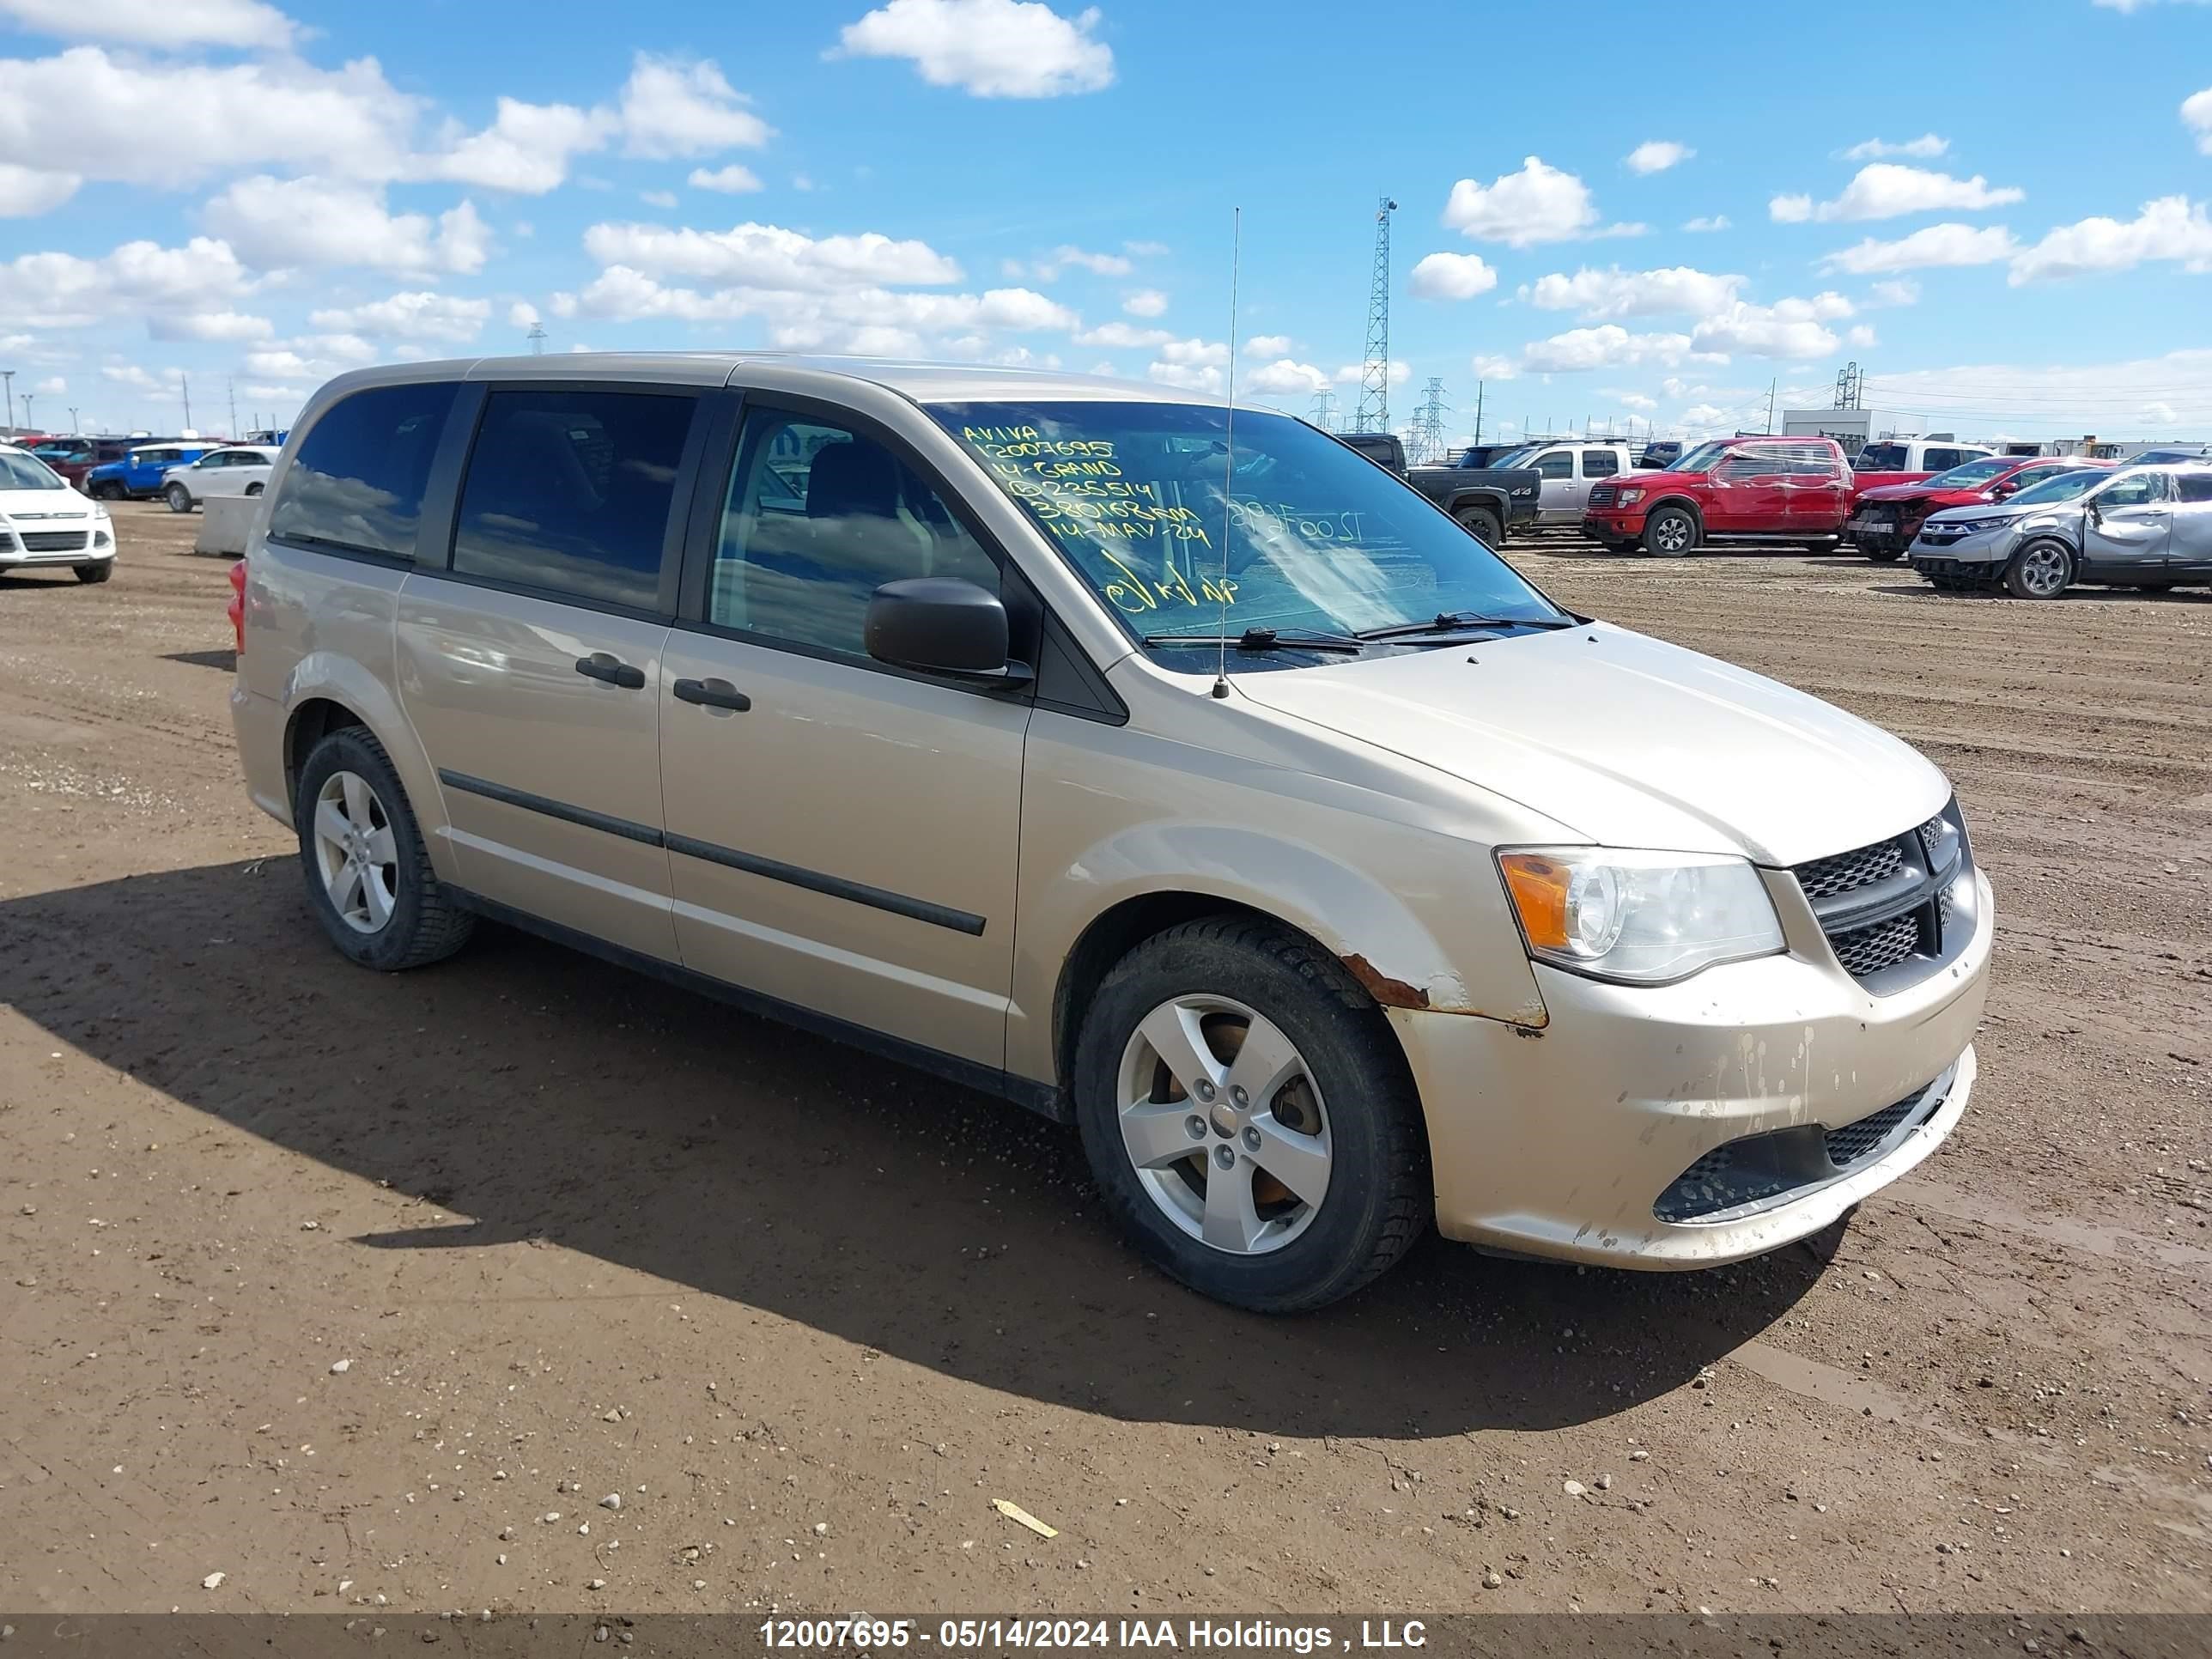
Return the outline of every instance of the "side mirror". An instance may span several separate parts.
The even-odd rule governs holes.
[[[1990,498],[1995,501],[2003,501],[2017,491],[2018,485],[2010,480],[2002,480],[1992,486],[1990,493]]]
[[[953,578],[926,577],[896,580],[879,586],[870,599],[864,622],[864,646],[871,657],[891,665],[1012,686],[1027,684],[1033,676],[1027,665],[1009,661],[1009,622],[1001,599],[973,582]]]

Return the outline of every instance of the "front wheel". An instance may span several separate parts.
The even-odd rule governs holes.
[[[169,510],[175,514],[188,514],[193,509],[193,500],[188,489],[180,483],[172,483],[164,489],[163,495]]]
[[[1493,550],[1503,545],[1504,538],[1504,528],[1497,514],[1489,508],[1477,506],[1464,508],[1454,516],[1462,527]]]
[[[1684,508],[1668,507],[1654,511],[1647,519],[1641,539],[1644,552],[1655,556],[1684,556],[1694,551],[1698,543],[1698,526],[1694,517]]]
[[[1106,977],[1084,1020],[1075,1067],[1076,1111],[1086,1155],[1109,1208],[1141,1255],[1171,1277],[1213,1298],[1262,1312],[1313,1310],[1353,1292],[1395,1264],[1430,1223],[1432,1197],[1420,1111],[1403,1057],[1375,1005],[1340,963],[1298,935],[1260,920],[1224,916],[1185,924],[1141,944]]]
[[[74,575],[79,582],[89,585],[107,582],[112,574],[113,561],[110,559],[72,567]]]
[[[2061,543],[2047,539],[2031,542],[2014,555],[2005,568],[2002,580],[2006,591],[2017,599],[2045,599],[2059,597],[2072,582],[2074,566],[2072,552]]]
[[[94,485],[90,492],[95,499],[110,501],[125,500],[125,491],[120,483],[112,480],[103,480]]]
[[[473,928],[474,916],[456,905],[433,872],[421,832],[404,792],[380,744],[365,727],[347,726],[331,732],[316,744],[301,767],[293,806],[309,902],[334,945],[356,965],[397,972],[439,960],[462,948]]]
[[[1896,546],[1884,547],[1863,545],[1860,550],[1869,561],[1878,563],[1895,562],[1901,556],[1903,550]]]

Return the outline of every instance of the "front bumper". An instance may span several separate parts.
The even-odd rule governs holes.
[[[1943,536],[1939,529],[1936,540],[1931,541],[1925,528],[1913,541],[1907,554],[1913,568],[1923,574],[1946,574],[1984,579],[1992,578],[2002,569],[2020,541],[2020,532],[2008,526],[1955,538]]]
[[[1963,1115],[1976,1074],[1971,1040],[1985,999],[1994,915],[1986,878],[1977,873],[1976,933],[1942,971],[1890,995],[1875,996],[1829,958],[1800,951],[1716,968],[1670,988],[1607,986],[1539,964],[1535,970],[1549,1017],[1540,1031],[1472,1015],[1392,1011],[1423,1101],[1431,1142],[1438,1227],[1447,1237],[1522,1254],[1631,1268],[1681,1269],[1738,1261],[1815,1232],[1930,1154]],[[1805,1178],[1739,1202],[1686,1203],[1683,1183],[1729,1162],[1717,1149],[1809,1124],[1830,1132],[1843,1170],[1796,1164]],[[1894,1129],[1855,1162],[1832,1133],[1895,1109]],[[1741,1149],[1754,1163],[1778,1146],[1802,1150],[1802,1137],[1783,1136]],[[1698,1220],[1662,1221],[1659,1214],[1698,1213]]]
[[[1639,508],[1586,512],[1582,520],[1582,529],[1587,536],[1602,542],[1632,541],[1641,538],[1644,526],[1646,512]]]
[[[88,529],[36,529],[20,526],[0,530],[0,568],[21,568],[91,564],[112,560],[116,551],[112,530],[106,520]]]

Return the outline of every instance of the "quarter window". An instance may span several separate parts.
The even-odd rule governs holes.
[[[683,451],[697,402],[692,397],[597,390],[532,390],[491,392],[473,447],[459,505],[452,564],[456,572],[595,602],[657,611],[664,550]]]
[[[865,434],[809,416],[756,407],[748,416],[727,494],[707,605],[709,623],[823,650],[863,657],[865,612],[876,588],[892,580],[930,575],[964,579],[998,593],[999,568],[931,487],[891,451]]]
[[[2201,503],[2212,502],[2212,470],[2201,472],[2187,472],[2178,475],[2175,480],[2180,500],[2185,502]]]
[[[429,382],[369,388],[349,396],[323,413],[301,445],[270,509],[269,534],[276,540],[413,559],[423,489],[456,389],[453,382]]]

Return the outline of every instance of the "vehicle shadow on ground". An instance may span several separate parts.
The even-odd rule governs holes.
[[[235,672],[238,655],[234,648],[220,648],[210,650],[164,653],[162,659],[185,665],[216,669],[226,673]]]
[[[404,976],[366,974],[331,952],[305,908],[295,859],[287,856],[147,875],[0,902],[0,997],[56,1038],[194,1109],[330,1166],[425,1200],[421,1223],[353,1238],[362,1250],[472,1250],[488,1276],[521,1241],[541,1240],[789,1318],[971,1382],[1111,1417],[1318,1433],[1430,1436],[1585,1423],[1674,1389],[1789,1311],[1819,1277],[1841,1230],[1743,1267],[1689,1275],[1644,1275],[1504,1261],[1433,1240],[1367,1293],[1308,1318],[1271,1319],[1216,1307],[1143,1268],[1112,1235],[1072,1133],[1012,1107],[504,929],[487,928],[451,963]]]

